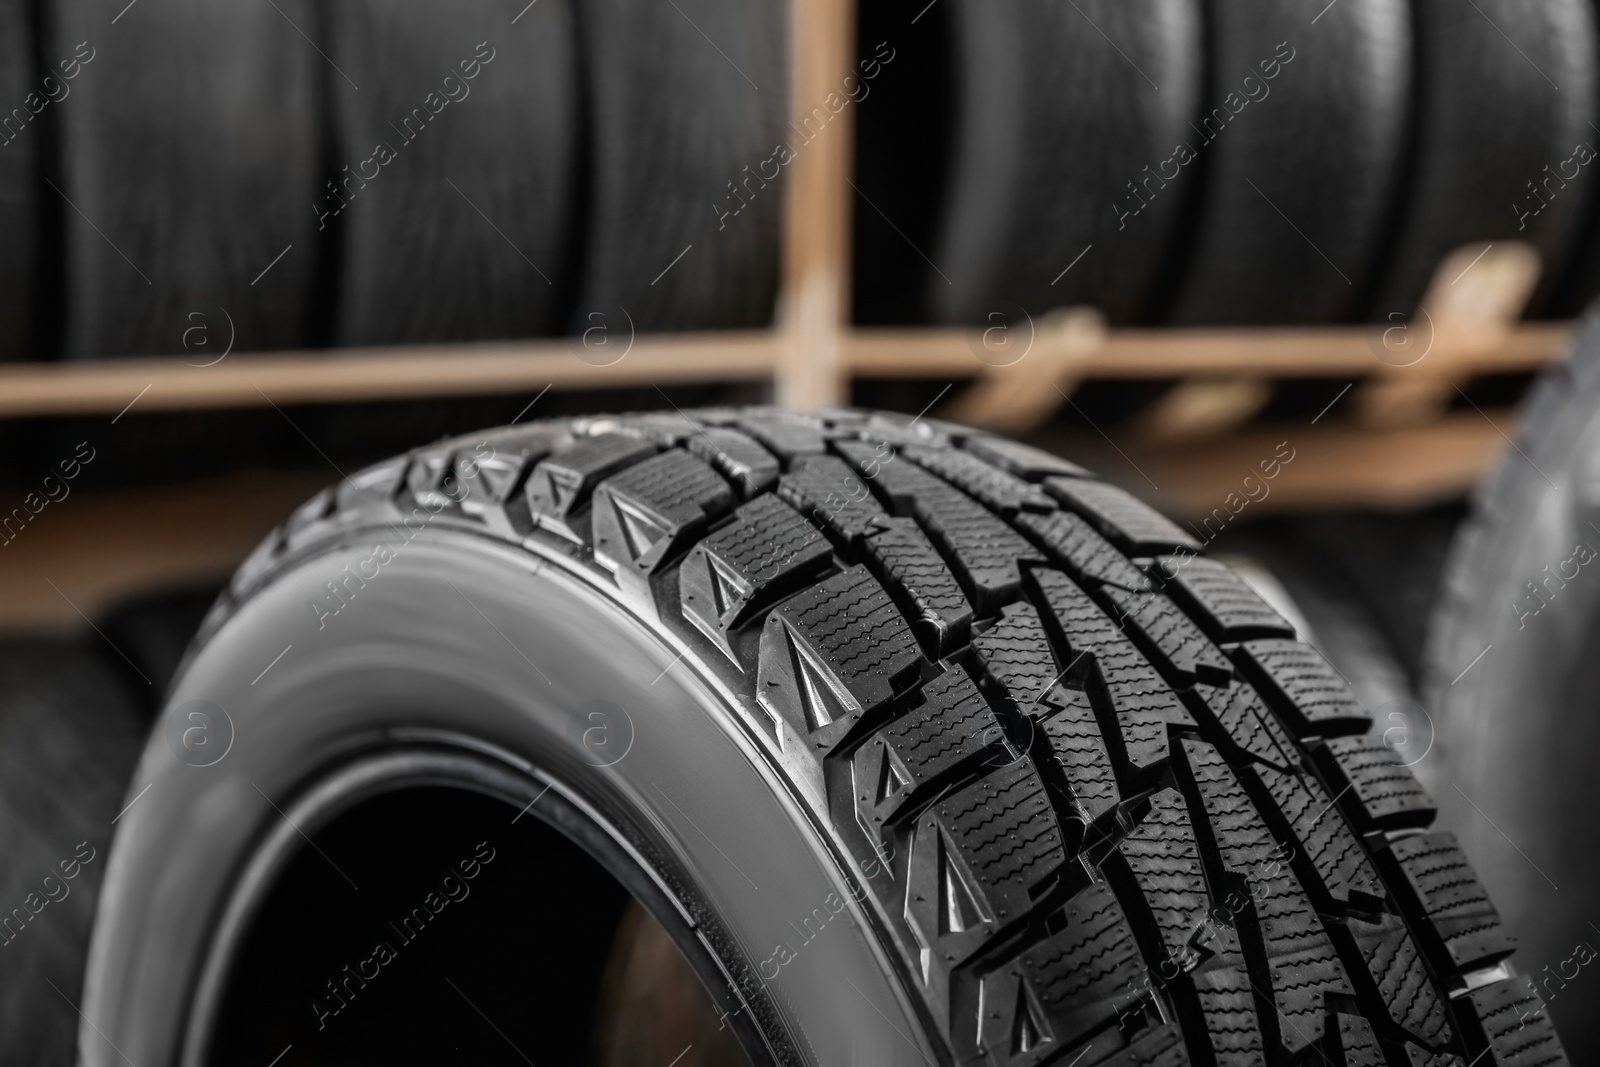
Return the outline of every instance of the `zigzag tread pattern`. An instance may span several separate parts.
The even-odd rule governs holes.
[[[1189,940],[1205,921],[1209,905],[1198,845],[1183,798],[1174,789],[1161,789],[1150,798],[1150,811],[1120,845],[1120,852],[1158,926],[1168,960],[1183,960]]]
[[[1384,1051],[1435,1067],[1459,1066],[1489,1048],[1481,1066],[1544,1067],[1566,1063],[1542,1005],[1516,981],[1479,988],[1456,1003],[1457,1035],[1430,974],[1502,957],[1508,944],[1471,873],[1434,834],[1398,839],[1385,850],[1356,832],[1424,826],[1432,807],[1392,756],[1359,741],[1371,721],[1337,673],[1225,569],[1194,557],[1195,539],[1133,497],[1043,453],[928,419],[733,409],[542,423],[501,432],[540,438],[522,457],[522,489],[469,496],[482,511],[448,507],[437,519],[518,543],[627,608],[619,580],[593,558],[586,501],[603,481],[706,527],[718,548],[758,569],[771,554],[816,549],[814,566],[760,604],[772,628],[797,640],[788,679],[826,674],[873,712],[840,723],[806,768],[856,765],[863,794],[822,817],[872,802],[882,843],[932,845],[973,898],[985,936],[954,935],[939,948],[978,955],[939,963],[947,978],[970,966],[988,975],[1029,972],[1029,992],[1051,1027],[1053,1041],[1014,1065],[1061,1064],[1086,1051],[1084,1065],[1179,1067],[1189,1056],[1217,1065],[1303,1062],[1324,1048],[1354,1067],[1355,1029],[1383,1027]],[[202,631],[203,642],[286,560],[316,548],[323,533],[387,520],[445,489],[435,460],[472,447],[483,435],[435,444],[373,470],[373,489],[323,495],[296,520],[296,540],[272,534]],[[645,624],[675,630],[700,668],[750,698],[756,678],[684,621],[676,572],[689,560],[676,548],[646,592],[659,610]],[[996,762],[1001,734],[1016,727],[981,676],[1039,702],[1025,756]],[[1098,1024],[1109,1002],[1125,1006],[1130,980],[1147,978],[1143,1019],[1130,1034]],[[918,956],[909,898],[880,916],[909,971]],[[1105,840],[1068,852],[1056,782]],[[944,1039],[951,1041],[949,983],[924,989]],[[1379,990],[1393,1018],[1334,1025]],[[1397,899],[1417,931],[1414,945],[1397,918],[1382,915],[1371,937],[1357,925]],[[715,525],[739,497],[747,522],[774,525],[769,536]],[[896,791],[930,805],[904,824],[880,797]],[[920,650],[911,630],[923,613],[950,624]],[[1162,985],[1154,967],[1179,958],[1184,972]],[[1249,898],[1231,921],[1220,907],[1240,888]],[[778,742],[752,716],[751,735],[770,752]],[[808,805],[800,770],[774,759]],[[1099,896],[1115,905],[1060,918]],[[807,523],[826,533],[826,544],[811,543]],[[1123,606],[1121,626],[1102,605]],[[847,854],[859,847],[837,826]]]
[[[1371,976],[1393,1022],[1429,1047],[1439,1047],[1453,1040],[1453,1032],[1447,1020],[1444,1005],[1427,974],[1421,957],[1403,923],[1394,916],[1383,916],[1380,923],[1374,924],[1351,918],[1347,921]]]
[[[1513,952],[1516,940],[1502,927],[1500,917],[1478,877],[1472,869],[1453,834],[1436,832],[1400,838],[1389,846],[1405,884],[1410,888],[1441,951],[1455,969],[1464,971],[1493,963]]]
[[[1282,844],[1275,842],[1234,773],[1212,746],[1187,740],[1182,743],[1185,765],[1214,836],[1221,872],[1242,880],[1257,919],[1272,980],[1270,992],[1284,1020],[1278,1036],[1290,1053],[1297,1053],[1320,1039],[1324,1024],[1323,1007],[1328,996],[1354,996],[1354,992],[1336,951],[1296,876],[1286,862]]]
[[[958,489],[902,458],[880,463],[875,448],[865,442],[835,442],[835,446],[869,481],[895,502],[896,512],[913,515],[945,556],[980,614],[986,614],[1017,598],[1021,561],[1043,558],[1028,542],[998,517]]]

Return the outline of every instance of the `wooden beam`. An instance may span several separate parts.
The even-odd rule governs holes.
[[[777,320],[784,343],[778,368],[777,401],[788,408],[803,409],[840,404],[848,394],[847,370],[841,361],[840,332],[848,321],[849,305],[854,127],[853,104],[844,93],[843,79],[855,69],[856,0],[790,0],[792,37],[789,142],[795,157],[788,167],[783,234],[783,273]],[[845,101],[836,113],[828,104],[836,100]]]
[[[1315,327],[1311,328],[1155,329],[1115,329],[1082,369],[1085,376],[1126,378],[1183,377],[1195,374],[1258,374],[1276,377],[1364,376],[1382,368],[1372,349],[1369,331],[1361,327]],[[883,378],[975,377],[985,369],[971,350],[967,331],[956,329],[873,328],[854,330],[843,339],[843,355],[856,376]],[[1494,350],[1473,354],[1465,365],[1471,372],[1536,371],[1563,356],[1574,328],[1571,322],[1521,323]]]
[[[1132,436],[1144,447],[1196,441],[1228,432],[1247,422],[1261,411],[1271,399],[1273,391],[1270,380],[1253,375],[1191,377],[1176,384],[1147,409],[1136,416]]]
[[[981,352],[984,369],[977,381],[948,405],[941,415],[954,421],[1014,434],[1022,434],[1044,423],[1069,398],[1082,376],[1081,370],[1104,344],[1107,333],[1104,318],[1092,308],[1071,308],[1054,311],[1036,324],[1018,325],[971,332],[975,356]]]
[[[1279,511],[1356,507],[1397,509],[1423,506],[1463,496],[1476,486],[1507,443],[1501,432],[1511,433],[1516,413],[1500,409],[1484,415],[1473,411],[1453,413],[1430,425],[1375,430],[1330,421],[1319,425],[1257,425],[1225,437],[1122,455],[1085,436],[1071,450],[1080,455],[1092,454],[1092,466],[1180,519],[1198,521],[1220,508],[1237,507],[1250,491],[1262,498],[1242,507],[1240,517]],[[1261,463],[1279,460],[1276,478],[1262,480]],[[1285,464],[1280,457],[1289,452],[1294,458]],[[1254,476],[1256,481],[1246,486],[1245,477]]]
[[[135,411],[230,408],[288,404],[377,400],[538,390],[546,386],[605,389],[654,384],[762,380],[770,376],[777,357],[778,339],[768,331],[735,333],[640,336],[616,363],[599,367],[577,357],[567,340],[262,354],[235,354],[212,366],[196,367],[171,358],[41,364],[21,363],[0,364],[0,417],[53,414],[114,414],[138,398]]]
[[[1379,345],[1381,368],[1354,397],[1358,417],[1367,426],[1388,427],[1425,424],[1440,417],[1453,399],[1458,385],[1509,339],[1540,277],[1540,259],[1533,247],[1513,240],[1486,244],[1480,242],[1461,247],[1443,259],[1412,321],[1380,335],[1399,338],[1398,346]]]

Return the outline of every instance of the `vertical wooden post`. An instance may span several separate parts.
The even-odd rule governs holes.
[[[804,409],[840,403],[846,399],[847,374],[841,359],[841,335],[849,316],[851,191],[854,138],[853,103],[847,100],[842,83],[855,64],[856,0],[789,0],[791,25],[790,134],[794,158],[789,167],[782,239],[783,270],[777,320],[783,341],[776,381],[777,402],[788,409]],[[848,102],[836,114],[828,107],[829,93]]]

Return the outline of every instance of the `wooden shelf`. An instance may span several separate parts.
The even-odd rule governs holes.
[[[772,381],[790,349],[779,331],[641,336],[619,362],[601,367],[581,360],[567,340],[306,352],[233,354],[214,366],[196,366],[168,358],[49,364],[0,364],[0,418],[120,413],[136,398],[138,411],[228,408],[536,391],[545,387],[599,389],[678,384]],[[1392,372],[1373,355],[1364,330],[1331,328],[1311,330],[1114,330],[1074,368],[1080,378],[1179,378],[1198,375],[1247,374],[1270,377],[1365,376]],[[962,330],[871,329],[840,332],[841,365],[848,378],[971,378],[987,370]],[[1537,370],[1560,357],[1571,335],[1571,323],[1527,323],[1516,328],[1502,347],[1451,361],[1458,374]],[[1041,338],[1026,358],[1047,359],[1050,342]]]
[[[1157,378],[1228,374],[1251,374],[1276,377],[1362,376],[1394,370],[1375,356],[1367,329],[1329,327],[1297,329],[1114,330],[1075,367],[1082,377]],[[861,329],[846,334],[844,349],[847,365],[856,376],[890,378],[971,375],[987,369],[974,353],[975,342],[967,330]],[[1536,370],[1559,358],[1571,336],[1572,323],[1555,322],[1519,324],[1504,344],[1489,351],[1452,357],[1452,365],[1465,373]],[[1040,331],[1029,354],[1017,362],[1018,368],[1052,344],[1046,332]],[[1426,366],[1426,357],[1415,366]]]
[[[980,330],[849,327],[853,114],[847,108],[796,158],[789,172],[783,220],[782,278],[772,330],[612,338],[604,354],[626,352],[611,364],[571,339],[373,349],[235,354],[207,367],[170,358],[55,364],[0,364],[0,419],[314,404],[685,384],[770,383],[776,401],[794,407],[826,406],[848,400],[852,380],[913,378],[975,383],[952,391],[933,412],[1019,433],[1035,430],[1084,380],[1111,378],[1177,379],[1182,383],[1142,425],[1114,430],[1125,447],[1166,472],[1160,481],[1184,486],[1168,503],[1184,511],[1208,500],[1229,465],[1258,449],[1256,418],[1275,379],[1321,377],[1351,381],[1350,409],[1304,434],[1326,460],[1307,460],[1274,498],[1280,502],[1397,503],[1464,491],[1503,443],[1491,423],[1445,415],[1455,387],[1480,374],[1535,371],[1561,357],[1572,334],[1572,323],[1516,323],[1540,270],[1536,255],[1513,241],[1459,249],[1444,261],[1424,302],[1438,342],[1417,364],[1400,369],[1383,360],[1373,332],[1360,327],[1292,329],[1108,330],[1088,308],[1052,313],[1015,335],[1024,354],[1002,369],[982,347]],[[857,0],[809,0],[792,5],[790,104],[797,121],[853,67]],[[1167,451],[1135,452],[1162,440]]]
[[[120,413],[134,400],[139,411],[245,407],[535,391],[548,386],[571,388],[613,388],[688,382],[726,382],[770,379],[776,364],[779,340],[766,331],[709,335],[660,335],[637,338],[624,357],[609,366],[594,366],[578,357],[565,339],[550,341],[231,355],[213,366],[196,366],[171,358],[49,364],[0,364],[0,417]]]

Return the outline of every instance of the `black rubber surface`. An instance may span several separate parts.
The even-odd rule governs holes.
[[[142,745],[148,719],[129,695],[125,681],[106,661],[114,652],[62,642],[14,641],[0,644],[0,853],[6,857],[0,872],[0,1061],[54,1067],[76,1064],[77,1011],[89,934],[115,818]]]
[[[1226,566],[1198,555],[1191,537],[1134,498],[1049,455],[996,438],[850,411],[803,418],[761,408],[536,424],[447,442],[370,469],[307,503],[250,558],[202,630],[201,641],[256,651],[281,637],[252,635],[250,601],[364,527],[429,509],[433,522],[517,547],[631,611],[734,695],[734,717],[859,883],[896,974],[951,1062],[1133,1064],[1334,1062],[1528,1065],[1565,1062],[1557,1039],[1521,984],[1486,973],[1512,946],[1448,834],[1426,834],[1435,806],[1390,749],[1366,735],[1372,722],[1334,670]],[[345,583],[346,598],[312,601],[320,623],[395,585]],[[388,607],[384,626],[433,625],[421,604],[412,623]]]
[[[1414,310],[1442,257],[1467,242],[1515,239],[1530,243],[1542,257],[1547,291],[1566,266],[1586,197],[1593,194],[1595,181],[1585,175],[1568,187],[1557,171],[1579,142],[1593,143],[1597,68],[1595,14],[1589,0],[1554,0],[1530,5],[1512,0],[1476,0],[1468,5],[1446,0],[1416,0],[1413,9],[1419,46],[1414,169],[1401,205],[1386,275],[1378,289],[1377,313]]]
[[[1600,636],[1600,537],[1596,473],[1600,465],[1600,322],[1592,313],[1582,326],[1569,359],[1551,370],[1528,397],[1511,448],[1481,487],[1454,546],[1431,627],[1423,698],[1442,740],[1440,772],[1456,785],[1441,797],[1444,816],[1482,866],[1486,882],[1522,938],[1522,968],[1551,992],[1549,1008],[1579,1063],[1600,1058],[1600,1024],[1590,1007],[1597,983],[1574,946],[1595,945],[1588,904],[1600,895],[1600,837],[1592,778],[1595,753],[1600,750],[1600,666],[1593,651]]]
[[[778,277],[778,234],[786,166],[811,140],[824,136],[848,103],[847,86],[815,103],[814,121],[787,126],[787,10],[783,5],[742,0],[595,0],[579,7],[579,20],[591,117],[593,192],[584,252],[587,262],[575,328],[586,326],[591,313],[615,317],[620,309],[638,331],[761,326],[771,321]]]
[[[1200,144],[1191,122],[1201,105],[1204,48],[1201,6],[1191,0],[1088,0],[1070,5],[1035,0],[999,5],[963,0],[952,5],[956,114],[952,170],[928,294],[936,321],[987,325],[995,313],[1008,320],[1066,305],[1097,306],[1115,323],[1134,322],[1143,314],[1197,178]]]
[[[319,201],[343,246],[337,341],[345,346],[511,338],[561,332],[575,284],[570,261],[578,179],[580,91],[573,10],[568,0],[543,0],[519,13],[491,0],[441,5],[414,1],[336,3],[328,7],[332,58],[340,70],[327,83],[336,129],[333,175],[337,187]]]
[[[51,6],[55,24],[44,54],[67,59],[83,41],[94,56],[55,115],[62,129],[61,192],[66,198],[66,354],[70,359],[176,353],[196,363],[215,359],[231,338],[235,350],[303,347],[309,335],[316,297],[315,202],[320,195],[319,81],[324,60],[302,33],[317,37],[315,5],[305,0],[243,0],[221,4],[189,0],[141,0],[133,6],[103,0],[66,0]]]
[[[48,84],[42,82],[38,68],[35,5],[25,0],[0,1],[0,100],[5,100],[0,129],[0,230],[9,236],[0,246],[0,361],[30,358],[36,354],[33,316],[40,292],[40,220],[41,161],[47,145],[41,116],[59,101],[69,98],[74,83],[51,65]]]
[[[1208,171],[1194,243],[1172,317],[1183,324],[1307,324],[1345,321],[1359,314],[1399,185],[1412,77],[1411,21],[1406,6],[1387,0],[1346,0],[1309,16],[1304,6],[1251,0],[1219,0],[1209,5],[1212,83],[1201,123]]]
[[[928,321],[928,286],[934,272],[925,256],[934,250],[947,179],[952,107],[950,18],[948,5],[915,0],[884,0],[858,5],[858,73],[868,86],[857,109],[852,224],[852,318],[860,324],[916,324]],[[887,66],[874,52],[893,57]]]

